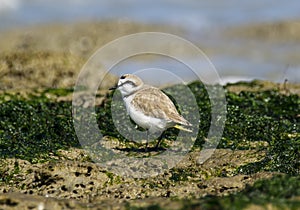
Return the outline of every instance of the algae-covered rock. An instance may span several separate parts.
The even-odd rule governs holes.
[[[132,178],[113,173],[106,168],[93,162],[87,151],[83,149],[77,140],[72,121],[70,89],[47,89],[18,94],[17,91],[7,93],[3,92],[0,98],[0,113],[2,117],[0,132],[1,167],[0,172],[1,198],[0,202],[3,207],[20,208],[27,206],[46,206],[51,204],[59,209],[68,208],[80,209],[89,207],[93,209],[110,207],[118,209],[135,208],[192,209],[198,207],[224,208],[237,207],[251,207],[254,194],[260,195],[257,199],[260,206],[276,206],[280,199],[280,204],[283,208],[297,206],[299,194],[297,180],[299,173],[299,96],[292,94],[281,94],[274,84],[274,89],[258,91],[242,91],[238,93],[228,91],[226,95],[227,103],[227,119],[223,136],[218,147],[208,160],[202,164],[197,162],[207,132],[202,130],[198,135],[197,142],[189,153],[174,167],[154,177],[138,178]],[[99,129],[105,134],[103,146],[115,153],[146,158],[147,151],[143,149],[144,145],[132,142],[128,139],[121,138],[111,121],[110,106],[112,94],[102,93],[103,100],[96,107],[96,116],[99,120]],[[206,94],[202,91],[197,98],[204,119],[209,119],[210,111]],[[164,147],[168,148],[174,140],[177,132],[171,129],[166,132]],[[202,83],[195,82],[190,84],[190,88],[196,94],[198,89],[203,87]],[[150,151],[148,156],[159,154],[165,150]],[[279,194],[277,188],[281,189]],[[64,100],[59,99],[64,96]]]

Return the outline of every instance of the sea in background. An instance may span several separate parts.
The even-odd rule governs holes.
[[[54,23],[72,23],[80,21],[95,21],[108,20],[131,21],[146,24],[160,24],[183,28],[187,33],[185,38],[201,48],[214,50],[205,52],[212,62],[224,83],[245,80],[259,79],[277,82],[282,82],[287,79],[290,83],[300,83],[300,42],[285,40],[267,42],[263,39],[241,38],[226,36],[221,32],[235,28],[252,25],[267,24],[292,20],[298,22],[300,28],[300,1],[294,0],[289,1],[269,0],[262,1],[258,0],[249,1],[231,0],[224,1],[214,0],[209,1],[199,0],[121,0],[102,1],[94,0],[66,0],[62,1],[54,0],[0,0],[0,30],[5,31],[15,28]],[[162,60],[153,65],[162,68],[176,68],[177,63],[172,66],[170,62]],[[124,65],[134,69],[135,62],[129,62]],[[120,74],[126,69],[123,65],[123,70],[115,70]],[[294,55],[291,60],[289,55]]]

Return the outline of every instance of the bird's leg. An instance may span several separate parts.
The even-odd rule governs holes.
[[[145,151],[149,150],[148,149],[149,135],[149,130],[147,130],[146,133],[147,137],[146,142]]]
[[[158,148],[163,138],[163,132],[159,137],[156,145],[155,148],[156,150]]]

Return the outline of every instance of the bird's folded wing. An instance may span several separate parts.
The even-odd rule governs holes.
[[[131,102],[135,109],[141,110],[144,114],[148,116],[157,118],[164,119],[171,122],[172,121],[176,123],[185,125],[189,125],[190,123],[183,118],[177,111],[175,106],[168,96],[158,89],[159,88],[150,87],[139,91],[135,96]]]

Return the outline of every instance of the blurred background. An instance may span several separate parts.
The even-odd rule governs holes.
[[[73,85],[82,66],[95,51],[106,43],[124,35],[145,31],[154,31],[171,33],[182,37],[194,43],[207,55],[215,66],[222,79],[222,83],[256,79],[267,80],[282,83],[286,80],[290,83],[300,83],[300,1],[294,0],[289,1],[269,0],[262,1],[258,0],[249,1],[229,0],[225,1],[213,0],[209,1],[199,0],[112,0],[108,1],[88,0],[66,0],[62,1],[54,0],[0,0],[0,89],[69,86]],[[126,65],[122,70],[117,70],[116,74],[128,72]],[[177,68],[166,64],[159,64],[161,68]],[[130,62],[129,67],[131,68],[134,62]],[[153,62],[165,62],[157,60]]]

